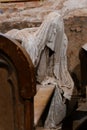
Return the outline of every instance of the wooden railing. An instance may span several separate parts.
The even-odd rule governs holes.
[[[39,0],[0,0],[0,2],[24,2],[37,1],[41,1]]]

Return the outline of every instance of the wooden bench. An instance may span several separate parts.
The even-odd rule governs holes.
[[[54,91],[55,87],[56,86],[48,85],[44,86],[46,87],[42,87],[40,84],[39,89],[37,92],[37,93],[34,98],[34,122],[35,128],[37,126],[40,119],[49,101]]]
[[[0,82],[0,129],[3,130],[7,129],[10,130],[33,130],[35,125],[35,127],[36,127],[43,112],[44,112],[45,108],[51,97],[54,91],[55,86],[51,86],[49,85],[45,87],[41,87],[40,85],[36,95],[36,83],[35,72],[34,67],[30,58],[30,57],[20,44],[20,43],[16,41],[9,38],[2,34],[0,34],[0,77],[1,75]]]

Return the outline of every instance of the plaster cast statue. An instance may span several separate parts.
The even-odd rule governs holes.
[[[6,33],[7,36],[12,36],[12,38],[13,38],[20,41],[22,46],[24,47],[30,56],[34,65],[36,69],[36,75],[38,84],[39,82],[44,88],[46,85],[47,84],[51,84],[55,86],[56,87],[49,110],[45,123],[45,127],[52,128],[56,128],[57,125],[62,121],[66,114],[66,106],[65,101],[66,99],[70,100],[73,92],[74,85],[67,68],[67,57],[66,53],[67,49],[67,42],[68,44],[67,38],[64,32],[64,25],[63,20],[58,12],[53,12],[49,14],[48,14],[44,20],[40,27],[34,28],[32,29],[28,28],[20,30],[16,29],[14,29]]]

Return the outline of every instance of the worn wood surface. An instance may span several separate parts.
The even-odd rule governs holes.
[[[11,39],[1,34],[0,37],[0,51],[1,49],[3,53],[4,53],[9,57],[16,68],[18,72],[19,83],[20,91],[20,95],[24,98],[28,99],[34,96],[36,92],[35,85],[35,79],[36,81],[35,76],[34,67],[31,60],[29,56],[23,47],[21,47],[21,46],[18,42]]]
[[[41,116],[43,113],[46,107],[46,106],[48,103],[54,91],[55,87],[56,86],[48,85],[44,86],[46,87],[42,87],[40,84],[40,87],[37,92],[37,93],[34,98],[34,125],[36,126],[37,125],[39,120],[41,117]]]
[[[22,48],[19,43],[8,38],[4,35],[0,34],[0,129],[4,130],[5,129],[14,130],[18,129],[19,130],[33,130],[34,125],[34,108],[33,103],[34,105],[33,98],[36,92],[36,84],[35,79],[34,68],[32,63],[28,55],[27,54]]]

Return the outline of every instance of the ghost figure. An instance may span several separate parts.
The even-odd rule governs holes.
[[[45,86],[48,84],[52,84],[56,88],[50,105],[49,110],[47,117],[45,121],[45,127],[52,128],[56,128],[57,125],[62,121],[66,114],[66,106],[65,101],[66,99],[70,100],[73,92],[74,86],[74,84],[70,75],[67,68],[67,57],[66,53],[67,49],[67,42],[68,44],[67,38],[64,32],[64,25],[63,20],[59,13],[57,12],[52,12],[46,16],[40,27],[32,28],[34,29],[28,28],[20,30],[14,29],[6,33],[7,36],[12,36],[9,34],[13,34],[12,37],[13,38],[20,41],[22,46],[24,47],[30,56],[33,63],[36,69],[36,74],[37,82],[43,86]]]

